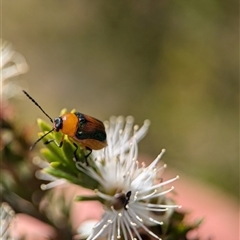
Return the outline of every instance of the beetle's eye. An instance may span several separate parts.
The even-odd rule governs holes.
[[[55,118],[54,121],[54,127],[57,133],[61,128],[62,130],[63,121],[61,117],[57,117],[59,118]]]

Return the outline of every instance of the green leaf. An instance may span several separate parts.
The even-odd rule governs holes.
[[[68,181],[73,183],[76,184],[81,185],[81,177],[79,181],[77,177],[76,179],[76,176],[70,174],[59,169],[60,168],[56,168],[48,167],[50,168],[45,168],[44,170],[45,172],[58,178],[62,178],[68,180]]]
[[[67,113],[67,108],[63,108],[60,113],[60,117],[61,116]]]
[[[82,147],[80,146],[79,145],[76,153],[77,157],[77,159],[75,159],[74,152],[75,150],[76,152],[76,148],[73,144],[69,139],[65,139],[61,151],[62,149],[62,156],[65,160],[66,165],[70,171],[72,171],[76,174],[80,173],[79,172],[79,170],[76,166],[76,161],[78,162],[85,163],[85,153]],[[95,162],[94,163],[95,165]]]
[[[39,118],[38,120],[37,118],[37,123],[42,132],[49,131],[54,127],[50,126],[50,124]]]
[[[53,168],[58,168],[61,164],[62,163],[56,162],[51,162],[50,166]]]
[[[75,197],[75,201],[97,201],[102,202],[102,199],[97,196],[93,195],[94,196],[77,196]]]
[[[81,174],[79,171],[78,175],[74,175],[65,171],[66,168],[61,169],[59,168],[52,168],[51,167],[44,169],[44,171],[49,174],[58,178],[62,178],[67,180],[70,182],[80,186],[94,190],[94,189],[98,188],[98,182],[85,174]]]
[[[64,163],[65,161],[62,156],[61,154],[54,154],[51,150],[47,148],[44,148],[40,150],[41,153],[44,157],[49,163],[53,162],[57,162]]]

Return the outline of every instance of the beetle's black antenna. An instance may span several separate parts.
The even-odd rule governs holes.
[[[37,102],[24,90],[23,91],[23,92],[36,106],[49,118],[52,123],[53,123],[53,119],[47,114]]]
[[[39,138],[30,148],[30,150],[32,150],[38,142],[44,138],[45,136],[54,131],[54,128],[52,129]]]

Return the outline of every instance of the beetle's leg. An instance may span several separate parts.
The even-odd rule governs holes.
[[[77,144],[73,142],[73,144],[75,147],[74,154],[73,152],[75,160],[78,161],[79,161],[78,157],[77,156],[78,145]]]
[[[77,144],[73,142],[73,144],[75,147],[76,148],[74,152],[74,157],[76,161],[80,161],[79,160],[77,156],[78,145]],[[93,150],[86,147],[87,150],[91,150],[89,151],[91,152],[86,155],[85,156],[86,165],[89,166],[89,164],[87,160],[88,157],[91,153],[92,151]]]
[[[64,134],[61,139],[60,143],[59,143],[54,139],[50,139],[44,142],[45,145],[50,144],[48,143],[54,142],[60,149],[62,147],[64,139]]]
[[[90,151],[86,156],[85,154],[85,158],[88,158],[92,152],[92,149],[88,147],[85,148]]]
[[[92,153],[92,149],[88,147],[85,148],[90,151],[86,156],[85,154],[85,157],[86,165],[89,166],[88,160],[87,159],[90,155]]]

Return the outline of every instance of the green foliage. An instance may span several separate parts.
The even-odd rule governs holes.
[[[95,180],[91,178],[85,173],[83,168],[81,172],[76,166],[76,161],[82,162],[86,164],[85,155],[83,149],[79,146],[77,153],[78,159],[76,160],[74,157],[75,146],[68,140],[67,136],[65,136],[63,144],[61,148],[59,147],[53,142],[46,145],[46,148],[42,149],[41,152],[45,159],[50,163],[49,167],[45,168],[44,171],[49,174],[57,178],[61,178],[65,179],[69,182],[80,186],[88,188],[93,190],[97,188],[98,184]],[[43,142],[54,139],[59,142],[61,138],[60,133],[53,132],[49,134],[43,138]],[[43,131],[51,129],[49,125],[43,120],[38,120],[38,124],[41,130]],[[39,134],[40,138],[45,132],[44,132]]]

